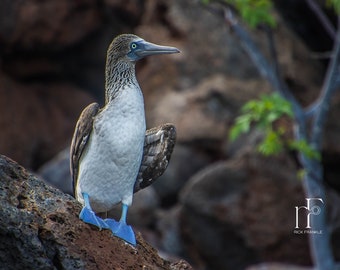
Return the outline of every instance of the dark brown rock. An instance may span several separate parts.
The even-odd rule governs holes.
[[[93,100],[89,95],[83,92],[78,88],[66,83],[58,83],[50,85],[42,83],[24,84],[15,82],[2,74],[0,76],[0,127],[1,131],[0,136],[0,153],[11,157],[30,169],[37,169],[39,165],[54,157],[54,155],[70,144],[76,121],[79,116],[82,109]]]
[[[29,173],[22,167],[5,156],[0,156],[0,200],[1,204],[0,219],[0,269],[65,269],[69,270],[76,269],[191,269],[187,263],[171,264],[158,256],[157,251],[144,241],[141,235],[137,232],[137,247],[134,248],[118,238],[112,236],[111,232],[107,230],[101,231],[79,220],[78,216],[81,206],[75,199],[46,184]]]
[[[153,186],[161,200],[161,205],[167,207],[171,206],[177,203],[178,199],[178,194],[183,187],[191,176],[202,168],[206,166],[210,163],[212,158],[206,153],[201,152],[196,150],[195,147],[191,147],[187,145],[184,145],[177,143],[172,154],[170,163],[165,172],[153,185]]]
[[[72,1],[63,0],[59,1],[48,0],[43,2],[36,0],[24,1],[14,0],[12,1],[2,1],[0,5],[0,15],[2,22],[0,25],[0,43],[8,50],[15,48],[19,48],[22,50],[34,50],[46,48],[54,50],[59,49],[63,46],[69,46],[79,41],[97,28],[100,24],[99,14],[96,0]]]
[[[157,231],[160,235],[159,240],[160,240],[158,244],[159,248],[160,249],[167,254],[174,256],[175,255],[179,256],[183,256],[183,245],[179,225],[180,227],[180,222],[181,206],[177,205],[176,207],[159,212],[159,219],[157,223]]]
[[[142,229],[143,228],[148,228],[154,226],[156,219],[156,212],[159,206],[159,199],[152,185],[146,188],[141,190],[134,194],[133,203],[129,208],[128,219],[129,223],[134,224],[138,228]],[[113,218],[117,220],[120,218],[121,212],[121,205],[118,205],[108,213],[108,217]]]
[[[294,172],[294,164],[286,157],[274,158],[265,158],[251,152],[248,152],[231,161],[214,164],[206,168],[192,177],[181,194],[182,209],[180,226],[184,245],[194,265],[199,265],[201,269],[243,269],[247,266],[264,261],[277,261],[295,264],[306,264],[310,263],[307,237],[294,234],[295,220],[295,206],[305,204],[301,184]]]
[[[228,127],[235,117],[240,107],[250,98],[254,98],[261,94],[269,91],[269,85],[263,81],[253,80],[241,81],[237,79],[218,74],[202,80],[200,84],[183,92],[166,91],[159,97],[158,102],[151,106],[153,111],[149,119],[149,123],[153,123],[153,125],[162,121],[174,123],[177,129],[177,141],[182,143],[195,144],[204,150],[206,146],[206,150],[215,152],[222,151],[221,146],[228,140]]]
[[[256,265],[248,267],[246,270],[260,270],[264,269],[269,270],[311,270],[314,268],[310,267],[305,267],[293,265],[276,263],[264,263],[262,264]]]
[[[70,171],[70,148],[68,147],[57,154],[54,158],[50,160],[38,169],[37,173],[42,179],[51,185],[55,187],[68,194],[73,195],[73,188],[71,176]]]

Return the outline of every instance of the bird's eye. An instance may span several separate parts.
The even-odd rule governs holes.
[[[131,46],[132,49],[136,49],[137,48],[137,44],[136,43],[132,43]]]

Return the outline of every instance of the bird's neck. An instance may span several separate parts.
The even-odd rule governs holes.
[[[124,89],[124,87],[134,85],[138,86],[138,84],[135,73],[135,63],[130,63],[120,62],[112,63],[108,62],[106,66],[105,92],[105,104],[110,103],[116,97],[118,93]]]

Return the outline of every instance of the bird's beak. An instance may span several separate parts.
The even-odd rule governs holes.
[[[138,42],[139,46],[139,47],[136,51],[135,49],[135,54],[140,58],[141,58],[152,55],[161,54],[167,54],[178,53],[180,52],[177,48],[168,46],[163,46],[155,44],[154,44],[143,40]]]

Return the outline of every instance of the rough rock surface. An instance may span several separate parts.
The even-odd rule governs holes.
[[[47,185],[28,172],[22,167],[5,156],[0,156],[0,201],[1,205],[0,218],[0,269],[45,269],[88,269],[191,269],[189,265],[183,261],[172,264],[159,257],[156,250],[144,241],[140,233],[137,233],[137,247],[135,248],[127,244],[123,241],[111,235],[111,232],[107,230],[101,231],[79,220],[78,216],[81,206],[70,196],[63,193],[58,190]]]
[[[90,32],[97,28],[100,23],[98,11],[96,8],[97,4],[95,0],[89,0],[77,2],[71,2],[66,0],[56,1],[47,0],[43,2],[34,0],[21,2],[23,1],[14,0],[12,1],[3,1],[0,6],[0,15],[2,19],[0,26],[0,42],[6,44],[6,49],[17,48],[27,49],[31,48],[40,49],[47,47],[55,49],[72,44],[81,39]]]
[[[0,72],[0,127],[1,131],[0,140],[0,150],[1,154],[9,156],[24,166],[32,170],[36,170],[42,163],[48,160],[70,143],[74,128],[75,123],[80,113],[81,107],[86,105],[93,101],[92,97],[73,85],[68,83],[55,83],[53,84],[40,82],[28,85],[14,81]]]
[[[310,262],[308,239],[306,234],[298,235],[294,233],[295,224],[295,207],[306,204],[301,183],[297,178],[294,168],[296,166],[288,156],[266,158],[251,151],[245,151],[235,159],[216,163],[209,166],[192,177],[184,188],[180,196],[183,207],[178,216],[180,232],[185,251],[200,269],[243,269],[247,266],[258,262],[275,261],[307,266]],[[328,195],[328,209],[329,213],[338,208],[339,198],[329,190]],[[334,255],[339,256],[338,236],[335,232],[332,237]],[[339,216],[338,212],[332,216]],[[300,226],[304,227],[300,220]]]
[[[227,162],[223,161],[209,166],[192,177],[181,193],[182,211],[180,215],[180,225],[182,237],[186,246],[187,253],[198,257],[192,259],[196,262],[210,262],[199,269],[222,269],[223,267],[235,269],[243,269],[249,265],[264,261],[286,261],[290,263],[309,264],[308,245],[306,236],[295,236],[292,231],[295,225],[294,210],[296,205],[304,205],[301,183],[297,180],[293,169],[294,165],[288,158],[275,158],[266,159],[254,153],[250,152],[240,156],[236,159]]]

